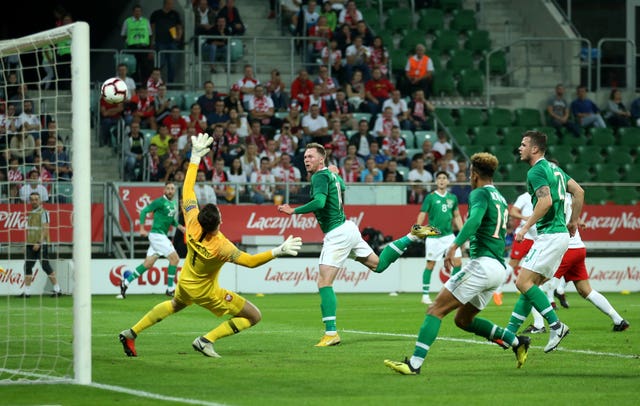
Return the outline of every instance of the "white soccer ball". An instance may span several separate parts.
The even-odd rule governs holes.
[[[109,103],[114,104],[118,104],[123,102],[127,99],[128,93],[128,89],[124,81],[118,78],[110,78],[104,82],[101,88],[101,96]]]

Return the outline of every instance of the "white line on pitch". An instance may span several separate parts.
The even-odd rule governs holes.
[[[201,400],[170,396],[166,396],[145,391],[136,390],[118,386],[96,383],[91,383],[90,386],[101,389],[117,392],[124,393],[149,399],[157,399],[159,400],[176,402],[186,404],[209,406],[224,406],[224,404],[205,401]]]

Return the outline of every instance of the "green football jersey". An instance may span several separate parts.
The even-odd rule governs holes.
[[[426,196],[422,204],[420,211],[428,214],[428,224],[436,227],[441,231],[441,235],[430,237],[427,238],[439,238],[453,234],[452,221],[455,212],[458,208],[458,198],[453,194],[446,191],[444,195],[440,195],[436,190]]]
[[[474,189],[469,195],[469,212],[467,220],[456,238],[455,243],[461,246],[468,238],[470,242],[470,255],[472,259],[480,257],[491,257],[501,262],[504,266],[505,239],[509,215],[507,201],[493,185],[486,186]]]
[[[156,199],[140,211],[140,224],[144,224],[146,217],[148,213],[153,213],[153,220],[152,227],[150,231],[152,233],[157,233],[166,235],[172,225],[177,226],[178,224],[176,219],[177,209],[177,201],[169,200],[164,196],[161,197]]]
[[[297,207],[294,212],[300,214],[313,212],[321,229],[325,234],[343,224],[346,219],[343,207],[343,192],[345,188],[345,184],[341,177],[331,172],[326,168],[313,174],[311,178],[311,194],[312,200],[304,206]],[[319,204],[322,200],[325,204]]]
[[[556,165],[543,158],[530,168],[527,174],[527,186],[529,194],[532,196],[532,203],[535,209],[538,199],[535,192],[544,185],[549,187],[552,201],[552,205],[544,216],[537,221],[536,225],[538,234],[563,233],[568,232],[565,221],[564,204],[566,189],[565,173]]]

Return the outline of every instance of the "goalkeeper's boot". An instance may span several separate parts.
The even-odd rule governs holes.
[[[418,224],[412,225],[411,235],[415,236],[419,238],[423,239],[430,236],[435,236],[441,234],[438,228],[429,225],[423,226]]]
[[[517,363],[517,368],[521,368],[527,360],[528,350],[530,346],[531,340],[528,336],[517,336],[519,343],[516,347],[512,347],[516,357]]]
[[[192,343],[192,347],[197,351],[208,357],[219,358],[221,356],[214,350],[213,343],[201,336],[196,338]]]
[[[132,357],[136,357],[137,353],[135,347],[135,342],[136,334],[130,329],[126,329],[119,334],[119,339],[123,346],[124,351],[127,356]]]
[[[570,331],[568,326],[560,321],[556,329],[550,327],[550,337],[548,342],[544,349],[544,352],[547,353],[552,351],[556,349],[564,337],[568,335]]]
[[[124,277],[121,281],[120,286],[120,295],[122,299],[126,298],[126,292],[128,288],[128,285],[126,285]]]
[[[340,344],[341,340],[339,335],[337,334],[333,335],[329,335],[325,334],[321,339],[315,346],[317,347],[321,347],[334,346]]]
[[[384,365],[397,372],[404,375],[416,375],[420,374],[420,368],[414,369],[410,364],[409,360],[405,356],[405,360],[402,362],[387,360],[384,361]]]

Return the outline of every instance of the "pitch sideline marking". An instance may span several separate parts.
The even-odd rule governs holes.
[[[640,357],[638,355],[622,354],[616,353],[602,352],[587,350],[582,350],[566,349],[560,346],[556,351],[568,352],[573,353],[591,355],[617,357],[617,358],[636,359]],[[392,333],[375,332],[343,329],[345,330],[339,330],[349,333],[368,335],[391,336],[398,337],[405,337],[414,339],[418,336],[410,334]],[[493,343],[488,341],[484,342],[468,339],[445,337],[437,337],[437,340],[467,343],[483,345],[496,345]],[[535,346],[531,346],[531,348],[537,348],[541,349],[544,347]]]
[[[155,393],[127,388],[119,386],[97,383],[93,382],[89,386],[101,389],[128,394],[149,399],[154,399],[166,401],[170,401],[187,404],[210,406],[225,406],[224,404],[204,401],[202,400],[193,399],[160,395]]]

